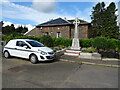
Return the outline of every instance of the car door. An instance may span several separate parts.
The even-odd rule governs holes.
[[[16,48],[15,46],[16,52],[16,56],[19,57],[25,58],[29,58],[30,50],[30,48],[23,47],[25,46],[30,47],[23,41],[17,41],[16,44]]]

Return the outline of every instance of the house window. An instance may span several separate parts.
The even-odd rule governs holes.
[[[43,35],[49,35],[49,33],[48,32],[44,32]]]
[[[57,37],[56,35],[57,39],[59,37],[61,37],[61,36],[60,32],[57,32]]]

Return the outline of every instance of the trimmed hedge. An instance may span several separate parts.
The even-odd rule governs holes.
[[[53,41],[52,37],[47,35],[43,35],[45,36],[41,36],[39,40],[39,42],[40,42],[49,47],[53,47],[54,44]]]
[[[80,41],[80,45],[83,49],[84,46],[85,48],[93,46],[92,45],[92,40],[94,39],[90,38],[92,39],[81,39]]]
[[[58,46],[60,45],[67,46],[65,47],[71,46],[72,42],[72,39],[59,38],[53,38],[54,46]]]
[[[93,47],[99,49],[114,49],[119,48],[120,49],[119,45],[120,47],[120,40],[114,39],[110,39],[103,37],[97,37],[93,39],[92,44]]]
[[[120,52],[120,40],[115,39],[111,39],[103,37],[95,37],[97,38],[84,39],[80,39],[80,45],[83,49],[83,47],[87,48],[89,47],[93,47],[97,49],[114,49],[119,52]],[[67,47],[72,45],[72,39],[58,38],[52,38],[49,36],[45,36],[47,35],[43,36],[36,37],[30,36],[15,36],[12,34],[7,36],[3,35],[2,39],[7,42],[12,39],[30,39],[38,41],[49,47],[57,46],[61,45]]]
[[[107,44],[107,39],[104,37],[97,37],[93,39],[92,44],[93,47],[99,49],[105,49],[106,48],[108,43]]]

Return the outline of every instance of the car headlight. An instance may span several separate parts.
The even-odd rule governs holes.
[[[46,55],[47,53],[38,49],[38,52],[39,50],[42,55]]]
[[[41,51],[42,56],[43,55],[46,55],[47,53],[43,51]]]

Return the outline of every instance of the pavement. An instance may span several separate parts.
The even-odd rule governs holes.
[[[120,60],[119,59],[111,58],[103,58],[102,60],[98,60],[86,59],[81,59],[77,56],[63,55],[60,57],[61,62],[62,61],[74,63],[84,64],[91,65],[103,66],[107,67],[111,67],[120,68]]]

